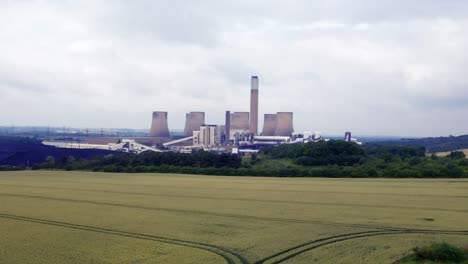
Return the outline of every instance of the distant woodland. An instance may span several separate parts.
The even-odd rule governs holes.
[[[152,172],[240,176],[310,177],[380,177],[411,178],[459,178],[468,176],[468,161],[463,152],[452,152],[448,157],[426,156],[425,148],[420,146],[399,146],[377,145],[361,146],[352,142],[336,141],[326,141],[314,143],[283,145],[265,149],[255,155],[244,157],[228,154],[218,154],[202,151],[189,154],[167,152],[163,153],[148,152],[137,155],[131,154],[113,154],[96,156],[91,158],[78,158],[70,156],[59,159],[49,156],[43,163],[35,165],[33,169],[86,170],[92,171],[137,173]]]
[[[468,161],[463,152],[454,151],[445,157],[438,157],[434,155],[428,155],[426,147],[403,144],[366,144],[362,146],[351,142],[335,140],[303,144],[288,144],[262,149],[258,154],[244,157],[228,154],[217,154],[204,151],[200,151],[190,154],[167,152],[161,153],[147,152],[140,155],[107,151],[93,150],[60,149],[42,145],[38,140],[27,138],[0,138],[0,170],[19,170],[28,168],[54,170],[77,170],[138,173],[151,172],[242,176],[310,177],[361,177],[432,178],[451,178],[468,177]]]
[[[379,142],[379,144],[391,145],[412,146],[424,146],[427,152],[433,153],[436,152],[446,152],[458,150],[463,149],[468,149],[468,135],[463,135],[461,136],[438,137],[434,137],[415,139],[406,139],[386,141]]]

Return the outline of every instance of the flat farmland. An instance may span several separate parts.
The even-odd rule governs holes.
[[[434,241],[445,241],[461,246],[468,245],[468,179],[346,179],[234,177],[158,174],[119,174],[86,172],[22,171],[24,172],[0,172],[0,263],[262,263],[392,263],[409,252],[415,246],[427,244]]]

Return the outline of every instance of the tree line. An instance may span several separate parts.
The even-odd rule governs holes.
[[[52,156],[47,157],[46,161],[36,166],[35,169],[54,169],[77,170],[112,171],[125,171],[129,168],[146,167],[176,167],[199,168],[239,168],[241,165],[241,159],[237,155],[225,154],[216,154],[211,152],[201,151],[190,154],[167,152],[145,152],[138,155],[134,154],[124,153],[114,154],[102,156],[98,156],[88,159],[77,159],[72,156],[65,157],[59,160],[55,160]]]
[[[282,145],[264,149],[257,154],[249,157],[241,157],[230,154],[218,154],[205,151],[200,151],[190,154],[167,152],[162,153],[148,152],[137,155],[125,153],[101,156],[86,159],[70,156],[56,160],[52,157],[48,157],[45,162],[33,167],[37,169],[85,170],[111,172],[155,172],[218,175],[300,177],[391,177],[402,178],[406,177],[417,178],[452,178],[467,177],[468,163],[463,152],[453,152],[447,157],[426,156],[425,147],[413,146],[397,146],[375,145],[361,146],[355,143],[340,141],[324,141],[315,143]]]

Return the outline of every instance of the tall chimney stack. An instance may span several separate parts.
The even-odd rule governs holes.
[[[230,111],[226,111],[225,118],[225,145],[228,145],[230,140],[230,131],[231,127],[230,123],[231,119],[231,115]]]
[[[250,109],[250,132],[254,134],[254,135],[258,135],[258,96],[259,90],[258,92],[259,83],[258,76],[252,76],[251,81],[251,88]]]

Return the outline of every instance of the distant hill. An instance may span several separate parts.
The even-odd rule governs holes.
[[[81,158],[88,158],[94,156],[111,154],[115,153],[114,151],[91,149],[74,149],[58,148],[43,145],[40,140],[22,137],[0,137],[0,165],[19,166],[32,166],[44,162],[48,156],[52,156],[57,160],[71,156],[73,156],[78,159]]]
[[[422,146],[426,147],[426,151],[431,153],[438,152],[446,152],[458,150],[463,149],[468,149],[468,135],[463,135],[461,136],[435,137],[422,138],[416,139],[404,139],[383,141],[375,142],[371,142],[374,143],[389,145],[398,145],[407,146],[409,145]]]

